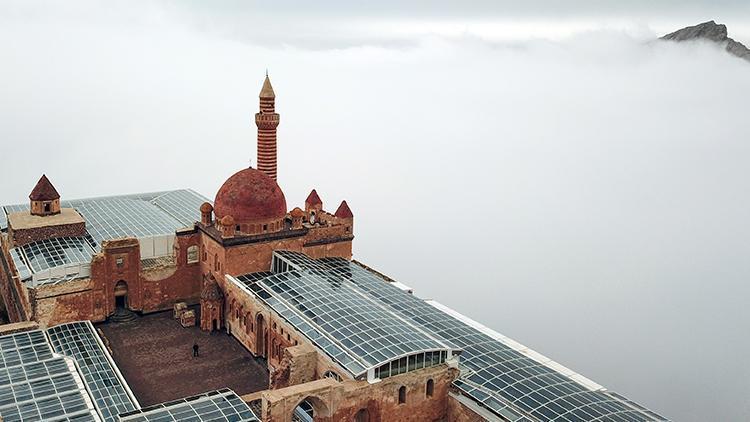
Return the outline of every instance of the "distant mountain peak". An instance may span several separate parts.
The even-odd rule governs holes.
[[[722,44],[729,53],[746,60],[750,61],[750,50],[741,43],[729,37],[726,25],[717,23],[712,20],[697,25],[684,28],[661,37],[662,40],[676,41],[678,42],[696,40],[706,40]]]

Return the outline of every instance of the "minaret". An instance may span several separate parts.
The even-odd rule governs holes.
[[[277,127],[279,123],[279,114],[275,112],[275,94],[267,73],[259,96],[260,100],[260,112],[255,114],[255,121],[258,128],[257,165],[258,170],[262,171],[275,181],[277,180]]]

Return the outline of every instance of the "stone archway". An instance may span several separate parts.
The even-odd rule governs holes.
[[[116,284],[114,288],[115,308],[126,309],[128,308],[128,288],[127,283],[123,280],[119,280]]]
[[[258,357],[267,357],[267,345],[266,343],[267,337],[265,320],[262,313],[258,313],[256,317],[255,329],[256,333],[256,341],[255,343],[256,353]]]
[[[368,422],[370,421],[370,417],[369,412],[367,409],[363,408],[364,409],[361,409],[356,413],[354,418],[354,422]]]
[[[332,415],[328,406],[322,399],[315,396],[307,396],[296,405],[290,417],[294,416],[299,420],[306,422],[312,422],[320,420],[327,420]]]

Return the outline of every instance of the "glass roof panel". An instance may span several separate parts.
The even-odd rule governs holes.
[[[190,227],[201,218],[200,211],[200,206],[205,202],[210,202],[204,197],[191,190],[178,190],[167,192],[158,196],[152,200],[150,202],[161,209],[179,222],[185,227]]]
[[[497,414],[505,416],[512,409],[511,413],[538,420],[578,420],[582,418],[607,420],[614,415],[631,417],[635,420],[648,420],[661,421],[666,419],[628,401],[610,394],[602,389],[592,389],[574,380],[552,368],[523,354],[499,340],[411,294],[405,292],[392,284],[388,278],[355,262],[340,258],[327,258],[314,260],[301,253],[283,251],[277,253],[292,263],[294,267],[307,269],[329,280],[338,280],[338,283],[354,286],[445,342],[462,349],[460,360],[461,376],[456,385],[461,391]]]
[[[120,422],[145,422],[154,421],[165,422],[190,420],[191,421],[219,421],[255,422],[259,420],[250,408],[236,393],[228,389],[222,389],[186,398],[155,405],[120,415]]]
[[[61,206],[76,209],[86,221],[87,230],[99,246],[101,241],[130,236],[137,238],[173,234],[175,230],[187,227],[200,220],[199,206],[208,200],[190,189],[170,191],[61,201]],[[4,205],[3,215],[0,216],[4,228],[8,225],[5,214],[30,210],[28,204]]]
[[[65,265],[75,263],[89,263],[92,257],[95,252],[92,246],[94,240],[89,237],[61,237],[38,241],[22,246],[21,249],[33,272],[38,272]]]
[[[102,241],[125,237],[133,237],[140,238],[171,235],[177,230],[191,226],[200,219],[200,205],[209,200],[191,190],[176,190],[172,191],[61,201],[61,206],[76,209],[86,221],[86,229],[89,234],[86,238],[72,237],[42,240],[16,249],[12,257],[23,280],[30,278],[33,273],[64,265],[80,263],[89,264],[92,254],[99,252]],[[8,227],[6,213],[28,211],[28,204],[0,206],[0,228]]]
[[[42,420],[47,421],[64,420],[99,421],[98,415],[73,362],[61,356],[54,356],[46,337],[42,331],[36,330],[0,336],[0,419],[7,421]]]
[[[406,355],[423,351],[455,349],[438,338],[434,337],[409,320],[401,317],[392,310],[360,291],[355,286],[336,276],[327,273],[324,266],[319,268],[314,261],[304,263],[310,265],[297,265],[296,261],[291,262],[298,269],[264,276],[268,273],[242,275],[237,279],[264,300],[282,316],[355,376],[361,376],[367,368],[375,367]],[[302,260],[308,260],[306,256],[287,255]]]
[[[105,421],[116,421],[118,414],[134,410],[139,406],[131,396],[124,381],[119,375],[107,352],[103,347],[92,325],[89,321],[62,324],[51,328],[47,331],[53,347],[56,352],[73,358],[77,361],[84,380],[88,386],[95,403]]]

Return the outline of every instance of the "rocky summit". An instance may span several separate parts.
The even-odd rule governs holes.
[[[678,41],[707,40],[721,44],[730,53],[736,56],[744,59],[750,61],[750,49],[741,43],[736,41],[728,36],[727,27],[723,24],[718,24],[713,21],[709,21],[697,25],[684,28],[661,37],[662,40]]]

